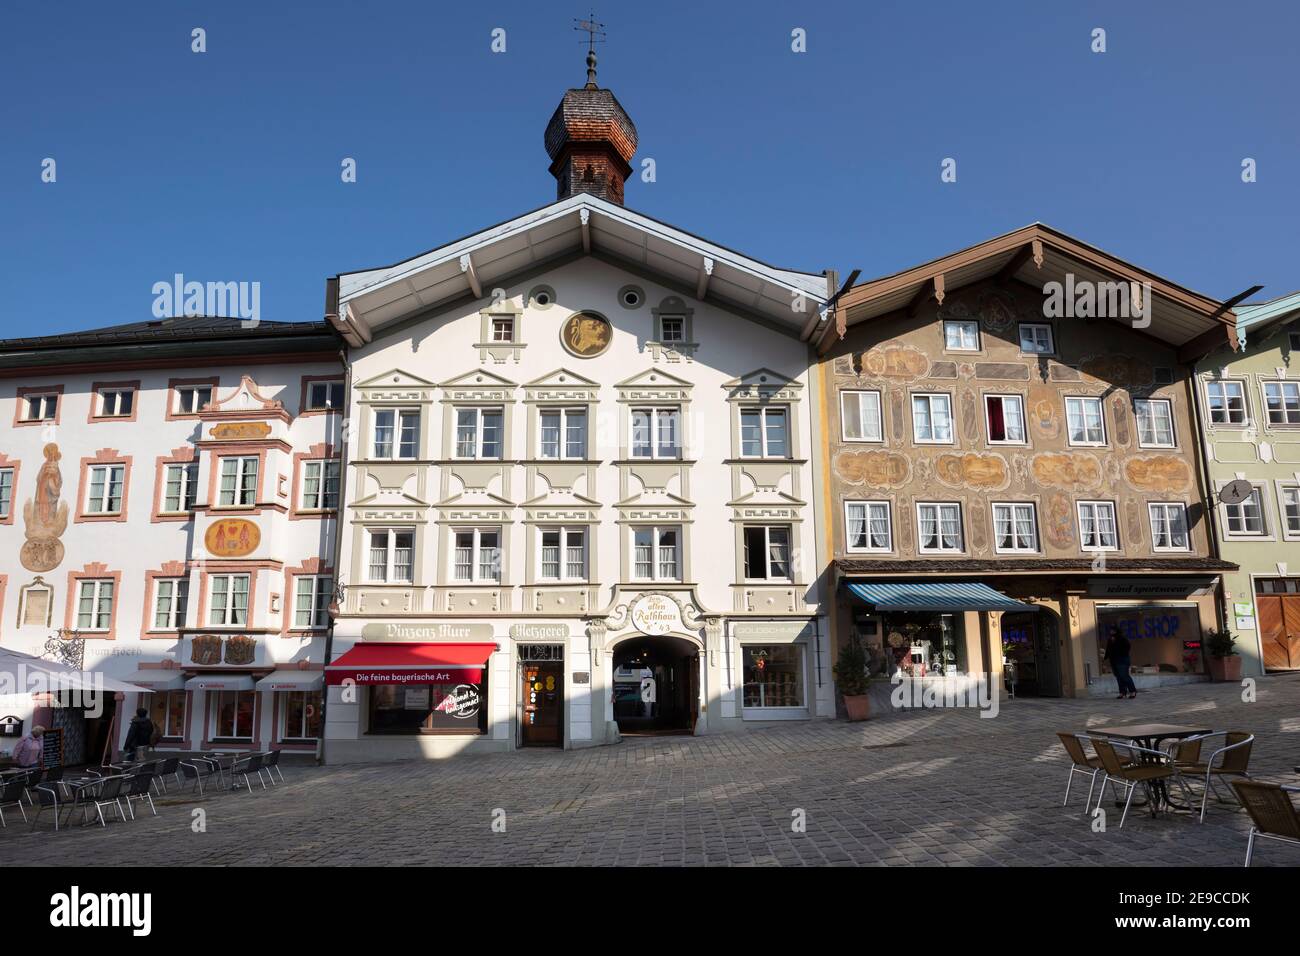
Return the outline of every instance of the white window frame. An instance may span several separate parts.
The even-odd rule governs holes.
[[[256,506],[261,475],[261,463],[259,455],[232,455],[219,457],[217,472],[217,508],[250,508]],[[234,474],[235,484],[229,491],[232,500],[226,501],[227,491],[224,487],[226,475],[226,462],[238,462]],[[249,474],[247,466],[249,462],[253,463],[251,488],[248,484]],[[251,500],[244,501],[245,496]]]
[[[953,406],[951,394],[943,392],[919,392],[911,394],[909,403],[912,419],[914,444],[953,445],[956,440],[956,429],[952,413]],[[918,399],[925,400],[927,420],[931,435],[935,435],[934,418],[934,400],[941,399],[946,405],[946,410],[949,435],[947,439],[933,438],[921,438],[919,432],[919,421],[916,414],[916,404]]]
[[[380,584],[410,584],[414,582],[417,541],[415,528],[397,526],[384,528],[366,527],[365,556],[366,579],[369,583]],[[410,574],[405,577],[398,577],[397,550],[397,539],[398,535],[410,535]],[[382,577],[375,576],[373,559],[376,539],[381,535],[384,539],[384,568]]]
[[[1300,381],[1287,379],[1271,379],[1260,382],[1263,401],[1263,419],[1269,426],[1274,427],[1288,428],[1300,425]],[[1287,390],[1294,390],[1296,394],[1297,407],[1296,412],[1296,420],[1292,421],[1288,420],[1279,422],[1273,420],[1269,405],[1268,390],[1270,386],[1277,386],[1282,400],[1283,417],[1287,417]]]
[[[921,501],[915,503],[915,510],[917,534],[917,550],[919,554],[960,554],[965,552],[964,510],[960,502],[944,501]],[[922,545],[922,511],[927,508],[934,508],[936,527],[940,543],[938,547],[926,547]],[[944,509],[956,509],[957,519],[957,546],[953,548],[943,547],[942,521]]]
[[[589,431],[589,416],[587,407],[549,406],[541,406],[538,411],[537,455],[540,460],[553,461],[569,460],[578,461],[587,459]],[[557,454],[549,456],[546,452],[546,433],[545,418],[559,415],[559,429],[556,445]],[[577,455],[570,454],[569,439],[571,417],[581,417],[581,453]]]
[[[1036,554],[1040,552],[1040,535],[1037,523],[1036,507],[1034,502],[1017,501],[991,502],[992,518],[992,536],[995,553],[1018,554]],[[1018,536],[1015,527],[1018,511],[1027,509],[1030,517],[1032,541],[1029,547],[1020,547],[1013,545],[1009,547],[998,546],[999,534],[998,529],[999,509],[1010,509],[1009,519],[1012,524],[1013,541]]]
[[[311,630],[322,629],[328,626],[329,620],[328,608],[333,594],[333,579],[332,575],[312,574],[293,575],[293,601],[291,630]],[[301,584],[305,581],[311,581],[310,607],[303,609],[302,602]],[[301,623],[300,618],[305,609],[308,619],[307,623]]]
[[[12,467],[0,468],[0,519],[7,519],[12,512],[16,475],[16,468]]]
[[[880,390],[860,389],[840,390],[841,439],[847,443],[884,443],[883,415],[882,408],[883,398]],[[875,396],[875,412],[874,431],[878,437],[867,437],[870,420],[863,412],[864,406],[862,397],[868,395]],[[855,396],[856,413],[851,415],[846,405],[847,396]],[[862,437],[853,437],[849,435],[849,421],[856,421],[858,430]]]
[[[1223,509],[1223,536],[1235,539],[1268,539],[1272,537],[1270,530],[1270,522],[1267,512],[1265,485],[1252,482],[1253,492],[1252,496],[1258,503],[1260,531],[1234,530],[1230,527],[1234,508],[1238,510],[1244,527],[1246,517],[1245,506],[1251,499],[1235,504],[1220,501]]]
[[[1279,506],[1279,517],[1280,525],[1284,539],[1289,540],[1300,539],[1300,486],[1293,482],[1279,482],[1277,489],[1277,498]],[[1287,495],[1292,495],[1296,498],[1297,526],[1292,529],[1287,511]]]
[[[29,393],[23,396],[24,408],[24,417],[20,420],[27,422],[52,421],[58,418],[58,406],[62,396],[56,391],[45,392]]]
[[[576,583],[589,581],[590,565],[590,529],[584,525],[538,525],[537,530],[537,580],[552,583],[572,582]],[[549,534],[558,535],[556,563],[556,573],[552,575],[547,573],[546,549],[545,538]],[[571,535],[579,535],[581,540],[580,574],[572,574],[570,558]]]
[[[214,698],[211,710],[211,718],[208,730],[210,740],[253,740],[256,725],[262,717],[258,703],[258,692],[252,691],[219,690],[207,692]],[[218,736],[222,705],[226,694],[235,695],[235,722],[232,728],[234,732],[231,736]],[[250,718],[251,722],[246,734],[240,733],[238,700],[240,694],[252,694],[253,708]]]
[[[876,500],[845,500],[844,508],[845,549],[847,553],[893,553],[892,510],[889,500]],[[871,524],[873,511],[884,510],[886,544],[882,547],[871,545]],[[863,508],[861,520],[864,524],[864,528],[867,544],[862,546],[854,546],[852,530],[854,521],[853,512],[855,508]]]
[[[286,700],[279,709],[278,741],[313,741],[319,738],[303,733],[290,733],[288,723],[289,701]],[[318,702],[324,697],[322,691],[298,690],[296,691],[283,691],[286,697],[299,696],[306,698],[315,697]],[[297,728],[302,731],[306,731],[305,725]],[[307,717],[305,708],[303,714],[304,722]]]
[[[1056,354],[1054,338],[1054,330],[1051,323],[1029,322],[1020,322],[1018,326],[1018,342],[1021,355],[1029,356],[1050,356]],[[1046,349],[1025,350],[1025,332],[1027,330],[1046,331],[1047,345]],[[1031,334],[1031,340],[1035,337]]]
[[[948,352],[977,353],[981,350],[981,332],[978,319],[947,319],[942,322],[942,330],[944,350]],[[960,338],[964,343],[965,339],[964,329],[969,326],[974,328],[974,345],[969,347],[964,344],[956,346],[950,345],[949,334],[949,328],[959,328],[963,330],[960,334]]]
[[[248,627],[252,616],[251,598],[252,576],[248,573],[223,573],[208,575],[208,605],[206,619],[206,627]],[[243,593],[245,601],[244,614],[244,621],[236,621],[237,611],[233,598],[237,591],[234,585],[239,579],[245,582]],[[225,586],[220,592],[225,598],[225,607],[217,608],[218,581],[225,581]],[[221,620],[214,619],[219,613]]]
[[[1080,547],[1082,551],[1089,553],[1104,552],[1116,552],[1120,550],[1120,544],[1118,530],[1118,510],[1114,501],[1104,500],[1081,500],[1076,503],[1076,519],[1078,523]],[[1098,516],[1098,509],[1104,506],[1110,510],[1110,523],[1113,534],[1113,544],[1109,546],[1103,545],[1090,545],[1086,543],[1084,535],[1084,510],[1085,506],[1092,508],[1092,520],[1095,525],[1099,525]]]
[[[629,541],[631,549],[630,560],[631,579],[638,581],[654,581],[677,582],[683,580],[683,526],[679,524],[664,524],[662,525],[633,525],[630,530]],[[637,547],[637,532],[650,533],[650,575],[645,575],[638,572]],[[672,553],[672,564],[673,572],[670,576],[663,573],[663,556],[670,549]],[[674,535],[674,542],[669,549],[661,543],[661,534],[670,532]]]
[[[628,448],[629,458],[636,460],[680,460],[683,456],[682,411],[679,406],[641,406],[630,408],[628,414]],[[650,454],[637,454],[638,445],[636,441],[636,418],[638,414],[648,415],[650,434],[649,448]],[[673,433],[675,444],[666,447],[660,444],[661,430],[660,417],[667,417],[674,420]]]
[[[158,577],[153,579],[153,603],[149,619],[148,631],[176,631],[185,627],[189,609],[189,579],[185,577]],[[166,619],[160,625],[158,618],[161,612]],[[161,608],[165,597],[168,606],[165,611]]]
[[[448,550],[448,579],[457,584],[500,584],[503,576],[504,554],[504,528],[498,525],[493,526],[471,526],[453,527],[450,532],[451,546]],[[482,538],[486,535],[496,535],[496,544],[497,560],[493,575],[485,574],[482,566],[484,546]],[[462,577],[458,570],[459,537],[465,534],[472,535],[470,558],[470,577]]]
[[[1064,396],[1065,410],[1065,428],[1067,443],[1073,447],[1105,447],[1107,443],[1107,429],[1105,420],[1104,403],[1100,397],[1094,396]],[[1098,420],[1100,424],[1101,440],[1085,440],[1075,441],[1071,433],[1070,420],[1070,402],[1081,402],[1082,419],[1086,428],[1087,420],[1086,409],[1090,404],[1095,403],[1098,410]]]
[[[77,583],[77,630],[82,632],[105,633],[113,631],[114,601],[116,594],[116,581],[111,578],[78,578]],[[88,587],[90,588],[91,608],[88,621],[83,623],[81,605]],[[101,626],[98,621],[102,617],[106,617],[106,622]],[[104,609],[105,601],[108,606]]]
[[[129,418],[134,410],[137,396],[135,388],[116,386],[111,386],[98,389],[96,395],[96,402],[98,409],[96,417],[105,418]],[[127,400],[131,407],[125,411],[121,410],[124,396],[130,396]]]
[[[1146,448],[1175,448],[1177,442],[1176,425],[1172,400],[1165,398],[1136,398],[1133,403],[1138,442],[1139,447]],[[1168,442],[1161,441],[1149,442],[1143,440],[1142,409],[1147,408],[1154,410],[1157,405],[1164,405],[1167,413],[1169,436]]]
[[[1026,413],[1024,396],[1016,393],[985,393],[983,397],[985,416],[985,429],[987,444],[994,445],[1028,446],[1028,421]],[[1019,409],[1021,439],[994,439],[992,435],[990,405],[990,399],[998,399],[1002,404],[1003,410],[1004,432],[1006,421],[1006,406],[1009,401],[1015,403]]]
[[[103,515],[120,515],[125,502],[126,484],[126,463],[105,463],[90,466],[87,471],[87,492],[85,514],[98,516]],[[109,507],[113,501],[112,489],[115,483],[117,488],[117,507]],[[94,495],[94,490],[97,483],[102,487],[98,499]],[[103,474],[102,480],[97,480],[96,475]]]
[[[1243,379],[1209,379],[1204,382],[1204,395],[1206,406],[1206,417],[1209,424],[1221,427],[1248,427],[1250,423],[1250,414],[1247,385]],[[1213,385],[1219,387],[1227,420],[1220,422],[1214,420],[1214,410],[1211,400],[1210,390]],[[1242,419],[1233,422],[1227,393],[1227,386],[1235,386],[1239,392]]]
[[[340,459],[310,459],[302,461],[302,485],[300,501],[300,511],[337,511],[341,476],[341,464]],[[312,478],[310,473],[314,466],[318,473],[315,478],[318,483],[315,504],[309,500],[308,483]],[[329,490],[332,483],[334,505],[327,504],[331,495]]]
[[[770,406],[741,406],[740,411],[740,445],[741,457],[755,460],[764,459],[777,460],[791,458],[791,417],[789,405],[772,405]],[[759,415],[759,452],[755,454],[745,453],[745,415]],[[784,422],[783,451],[776,452],[770,451],[769,416],[779,416]]]
[[[420,455],[421,437],[421,413],[418,407],[388,406],[372,409],[372,432],[370,444],[371,459],[383,461],[408,461],[418,459]],[[392,419],[386,453],[382,450],[380,440],[380,415],[391,414]],[[406,423],[410,420],[414,421],[414,446],[409,454],[403,453],[403,433],[407,430]]]
[[[188,514],[195,510],[197,503],[199,472],[199,462],[172,462],[164,464],[161,514]],[[180,470],[179,492],[176,502],[178,507],[172,508],[169,503],[172,497],[169,491],[172,481],[171,476],[174,470]]]
[[[1191,531],[1185,503],[1181,502],[1148,502],[1148,514],[1150,526],[1152,550],[1156,552],[1186,553],[1191,551]],[[1157,540],[1160,535],[1158,525],[1169,519],[1157,518],[1158,513],[1166,514],[1175,509],[1177,514],[1181,515],[1182,530],[1186,543],[1181,547],[1171,544],[1162,546],[1157,544]],[[1171,542],[1173,537],[1171,523],[1169,535]]]
[[[214,393],[214,387],[210,384],[193,384],[189,385],[179,385],[174,387],[175,397],[174,414],[181,415],[191,415],[198,414],[202,409],[204,405],[211,401]],[[186,408],[186,395],[190,396],[193,408]],[[201,392],[207,392],[207,398],[201,401],[199,399]]]
[[[745,581],[762,582],[790,582],[794,580],[795,541],[794,526],[790,524],[747,524],[742,526],[742,570]],[[764,544],[763,553],[765,577],[750,577],[748,573],[749,569],[748,555],[748,531],[760,528],[764,533]],[[786,534],[785,553],[786,575],[775,574],[773,570],[772,545],[772,531],[782,531]]]
[[[343,379],[332,379],[307,382],[306,410],[313,411],[319,411],[338,412],[342,410],[344,387]],[[312,394],[318,389],[326,389],[324,404],[317,404]],[[339,405],[331,405],[331,392],[337,387],[339,394]]]
[[[504,461],[507,444],[506,425],[506,414],[503,406],[483,406],[460,405],[452,407],[452,459],[468,461]],[[494,414],[499,418],[498,453],[490,456],[484,453],[485,420],[486,414]],[[465,413],[473,416],[473,446],[471,454],[463,454],[461,450],[461,417]]]

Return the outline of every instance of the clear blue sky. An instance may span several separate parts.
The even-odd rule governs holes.
[[[1194,289],[1223,298],[1259,282],[1268,298],[1300,287],[1300,105],[1295,2],[818,2],[654,3],[598,5],[610,39],[600,47],[600,83],[613,89],[638,126],[641,156],[656,159],[657,183],[629,183],[628,206],[783,267],[884,275],[1038,219]],[[318,320],[327,275],[396,261],[553,200],[541,134],[564,89],[584,82],[584,51],[571,27],[584,4],[330,0],[141,0],[125,4],[86,1],[0,6],[0,257],[4,290],[0,336],[38,334],[142,320],[151,316],[152,284],[179,272],[199,281],[261,281],[264,320]],[[358,183],[340,182],[340,161],[357,158]],[[791,53],[790,31],[807,29],[808,53]],[[191,53],[190,30],[207,30],[208,53]],[[1258,161],[1258,183],[1241,183],[1242,158]],[[1107,53],[1089,52],[1093,27],[1107,30]],[[957,183],[939,181],[944,157],[957,159]],[[39,181],[45,157],[57,159],[57,184]],[[507,53],[491,53],[491,30],[507,30]]]

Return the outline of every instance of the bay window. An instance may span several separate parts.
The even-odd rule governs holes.
[[[220,462],[221,475],[218,504],[223,507],[255,506],[258,487],[259,458],[255,456],[221,457]]]
[[[209,577],[210,598],[209,619],[209,626],[247,626],[250,583],[250,576],[246,574],[216,574]]]

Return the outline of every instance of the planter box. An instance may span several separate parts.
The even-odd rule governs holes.
[[[843,699],[849,721],[862,721],[868,718],[870,710],[870,698],[866,695],[844,695]]]
[[[1224,657],[1209,657],[1207,663],[1212,679],[1216,682],[1238,682],[1241,678],[1242,657],[1234,654]]]

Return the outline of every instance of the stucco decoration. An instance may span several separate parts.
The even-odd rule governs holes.
[[[1193,478],[1190,466],[1184,459],[1170,455],[1155,455],[1129,458],[1124,464],[1124,475],[1128,482],[1138,490],[1163,493],[1174,492],[1184,492],[1191,487]]]
[[[1017,321],[1015,300],[1011,295],[995,290],[987,289],[980,294],[979,305],[983,327],[996,332],[1003,332],[1010,329]]]
[[[898,391],[890,391],[890,409],[892,432],[895,444],[901,444],[903,439],[907,434],[904,421],[904,395]]]
[[[911,469],[909,460],[906,455],[880,450],[866,451],[842,451],[834,459],[834,470],[842,480],[850,484],[884,488],[902,487],[909,481]]]
[[[969,516],[970,533],[972,546],[976,553],[983,553],[987,552],[989,544],[985,510],[978,506],[972,507],[969,502],[963,502],[963,509]]]
[[[833,361],[833,370],[836,375],[843,376],[850,376],[854,375],[853,361],[851,355],[843,355],[836,357]]]
[[[1132,548],[1139,546],[1142,541],[1142,522],[1140,516],[1140,509],[1137,501],[1129,499],[1124,506],[1126,530],[1128,538],[1127,547]]]
[[[911,500],[906,497],[900,497],[898,501],[898,530],[901,549],[904,553],[912,552],[914,546],[912,530],[912,509]]]
[[[1154,368],[1150,363],[1126,354],[1112,352],[1085,358],[1080,367],[1085,375],[1107,383],[1131,388],[1136,387],[1146,387],[1154,384]]]
[[[66,529],[69,512],[68,504],[60,500],[63,482],[59,464],[61,456],[57,443],[45,444],[43,451],[45,460],[37,474],[34,497],[29,499],[23,506],[26,540],[20,551],[20,561],[25,569],[35,572],[47,572],[58,567],[64,556],[64,546],[59,539]]]
[[[1111,400],[1112,419],[1115,424],[1115,435],[1117,444],[1121,447],[1126,448],[1131,444],[1131,434],[1128,402],[1123,395],[1114,395]]]
[[[1031,471],[1038,484],[1068,490],[1077,490],[1083,488],[1096,488],[1102,484],[1102,468],[1097,458],[1090,453],[1043,453],[1034,456],[1031,462]]]
[[[935,471],[939,480],[950,487],[992,491],[1005,489],[1009,483],[1009,469],[1007,463],[1001,456],[992,454],[966,453],[962,454],[941,454],[935,461]]]
[[[862,367],[865,374],[874,378],[896,379],[903,381],[914,381],[924,376],[929,368],[929,360],[925,354],[910,346],[890,344],[873,348],[862,355]]]
[[[973,443],[979,440],[981,424],[981,418],[978,399],[969,387],[963,390],[960,400],[961,404],[962,434],[966,441]]]
[[[1012,481],[1018,486],[1022,488],[1027,488],[1029,481],[1029,464],[1028,460],[1024,455],[1016,454],[1011,457],[1011,463]]]
[[[1060,408],[1061,404],[1058,390],[1040,385],[1030,387],[1027,404],[1030,423],[1036,434],[1045,439],[1055,439],[1061,434],[1062,421]]]
[[[583,358],[590,358],[602,354],[612,342],[612,327],[604,317],[592,312],[579,312],[569,317],[561,328],[561,341],[565,348],[575,356]]]
[[[1044,511],[1045,516],[1044,527],[1045,533],[1051,544],[1058,548],[1068,548],[1075,544],[1074,535],[1074,510],[1068,496],[1061,492],[1052,492],[1046,499]]]

